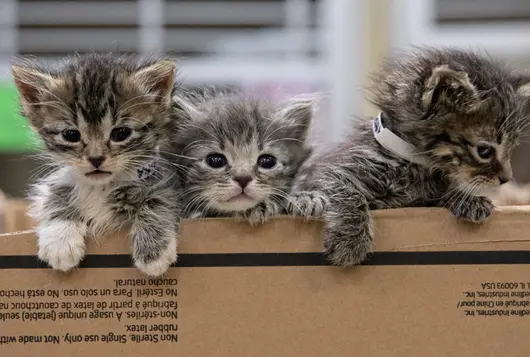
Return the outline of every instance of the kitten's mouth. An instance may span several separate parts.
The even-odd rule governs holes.
[[[252,200],[253,200],[253,198],[247,194],[243,192],[241,192],[241,193],[234,196],[227,200],[227,202],[241,201]]]
[[[108,178],[113,173],[106,171],[99,170],[95,170],[85,174],[86,177],[94,180],[98,180]]]
[[[218,209],[225,211],[232,212],[241,211],[245,211],[248,209],[255,207],[258,203],[257,199],[244,192],[239,192],[241,193],[236,194],[229,198],[223,201],[219,201],[216,205]]]

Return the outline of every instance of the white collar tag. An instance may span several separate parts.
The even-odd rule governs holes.
[[[372,127],[374,137],[378,143],[391,152],[400,157],[414,163],[426,166],[428,165],[427,161],[423,157],[419,155],[419,150],[413,145],[403,140],[387,128],[383,126],[381,118],[382,113],[379,113],[377,117],[374,119]]]

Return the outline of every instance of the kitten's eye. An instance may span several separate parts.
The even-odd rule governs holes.
[[[65,130],[62,132],[62,136],[64,140],[72,143],[76,143],[80,141],[81,139],[81,134],[78,130],[72,129],[67,129],[69,130]]]
[[[277,160],[274,156],[266,154],[259,156],[258,160],[257,162],[259,166],[265,169],[272,169],[275,165],[276,167]]]
[[[227,160],[225,156],[221,154],[217,153],[213,153],[215,154],[209,154],[206,158],[206,162],[210,167],[215,168],[221,168],[227,165]]]
[[[121,142],[125,140],[132,134],[132,130],[130,128],[124,127],[118,127],[120,128],[115,128],[111,131],[110,138],[112,141],[117,142]]]
[[[493,156],[494,150],[494,149],[492,146],[488,145],[481,145],[477,146],[477,153],[481,159],[489,159]]]

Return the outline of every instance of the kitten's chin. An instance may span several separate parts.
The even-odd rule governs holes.
[[[474,195],[476,196],[495,197],[500,193],[501,187],[500,185],[483,185],[476,191],[478,192]]]
[[[245,211],[252,208],[256,206],[260,202],[247,195],[242,194],[234,197],[226,201],[220,201],[216,203],[217,209],[221,211],[232,212]]]
[[[92,184],[99,185],[107,184],[108,183],[112,181],[114,177],[114,174],[110,172],[100,171],[95,171],[93,172],[87,173],[83,175],[86,181]]]
[[[494,197],[498,195],[501,189],[501,185],[492,183],[486,183],[480,184],[475,186],[466,182],[460,185],[463,189],[473,196],[480,197]]]

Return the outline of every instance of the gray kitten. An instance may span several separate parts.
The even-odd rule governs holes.
[[[311,152],[306,140],[313,113],[313,100],[294,100],[279,106],[266,101],[247,98],[237,94],[222,93],[212,90],[190,96],[180,103],[188,118],[178,132],[174,139],[174,152],[179,155],[176,164],[181,168],[182,202],[185,217],[235,217],[247,220],[252,224],[264,222],[267,218],[286,212],[307,217],[321,214],[326,201],[322,195],[309,192],[301,192],[295,197],[289,195],[293,181],[300,167]]]
[[[372,249],[374,230],[370,209],[383,209],[413,206],[430,206],[447,207],[457,218],[476,223],[483,222],[492,213],[493,204],[484,194],[511,180],[510,157],[520,132],[526,121],[522,111],[525,102],[524,89],[528,83],[509,80],[511,71],[489,58],[469,52],[447,49],[424,49],[407,57],[387,63],[375,78],[373,91],[373,103],[382,110],[379,122],[369,118],[356,120],[352,133],[342,142],[326,152],[311,159],[303,169],[297,186],[298,190],[319,189],[330,197],[329,207],[325,215],[324,243],[327,255],[335,265],[346,266],[361,263]],[[395,133],[394,147],[384,146],[374,138],[374,132],[379,136],[383,127]],[[395,143],[405,141],[405,155],[397,149]]]
[[[37,256],[55,269],[66,271],[77,266],[86,254],[86,239],[130,226],[135,265],[145,273],[154,276],[164,273],[176,259],[177,231],[179,225],[176,195],[172,187],[170,166],[165,164],[163,155],[177,126],[171,99],[177,88],[175,84],[176,65],[170,60],[149,58],[119,57],[109,54],[91,54],[72,58],[53,69],[26,60],[14,65],[12,71],[21,99],[23,114],[44,142],[46,155],[55,169],[34,186],[29,197],[33,202],[30,214],[39,222],[37,229],[39,250]]]

